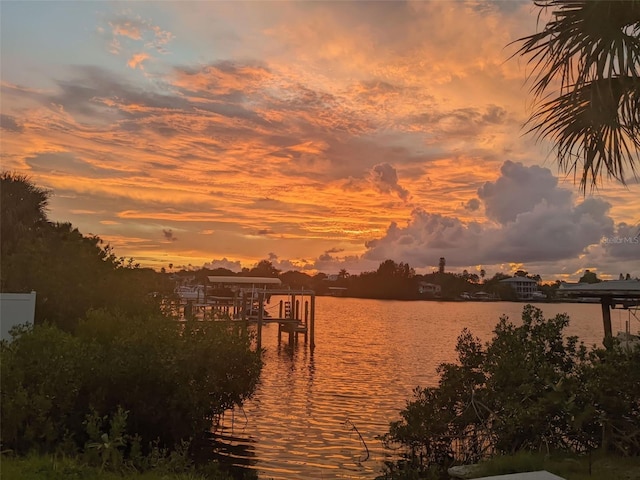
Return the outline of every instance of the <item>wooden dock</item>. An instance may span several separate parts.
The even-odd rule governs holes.
[[[574,284],[563,283],[558,290],[558,295],[571,298],[585,298],[594,299],[600,303],[602,311],[604,335],[604,344],[606,348],[611,348],[613,344],[613,338],[611,318],[611,308],[633,309],[637,310],[640,305],[640,280],[634,279],[627,280],[618,280],[604,281],[593,284],[582,283]]]
[[[288,335],[288,342],[292,347],[303,335],[305,346],[307,343],[312,351],[315,347],[315,292],[311,290],[295,290],[282,287],[279,278],[262,277],[209,276],[202,296],[198,295],[197,299],[182,301],[181,310],[185,319],[220,320],[239,322],[245,325],[255,324],[257,328],[257,347],[259,351],[262,347],[262,327],[267,324],[278,323],[278,344],[282,341],[283,334]],[[278,303],[268,306],[272,297],[279,297]],[[277,314],[270,312],[277,307]]]

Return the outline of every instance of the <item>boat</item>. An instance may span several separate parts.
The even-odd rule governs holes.
[[[259,314],[259,305],[256,301],[252,306],[247,306],[247,307],[245,311],[245,315],[250,318],[258,318]],[[268,318],[271,316],[269,312],[264,308],[262,310],[262,318]]]
[[[181,301],[195,301],[197,302],[205,300],[205,289],[203,285],[181,285],[176,287],[174,291],[178,296]]]
[[[627,351],[630,351],[636,348],[640,347],[640,336],[632,334],[627,331],[620,331],[615,338],[618,341],[621,348]]]

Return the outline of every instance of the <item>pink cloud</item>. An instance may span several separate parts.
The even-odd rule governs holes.
[[[141,53],[137,53],[132,56],[127,63],[128,66],[133,69],[139,68],[142,70],[144,69],[143,62],[149,59],[150,55],[146,53],[142,52]]]

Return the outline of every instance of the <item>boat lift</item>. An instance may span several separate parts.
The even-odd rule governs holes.
[[[245,325],[252,324],[257,325],[257,347],[260,351],[262,344],[262,326],[273,322],[278,324],[278,341],[281,342],[283,332],[289,335],[289,346],[297,342],[300,334],[304,336],[305,344],[309,344],[311,350],[315,349],[315,292],[311,290],[284,288],[279,278],[264,277],[215,276],[208,276],[202,301],[192,304],[188,312],[191,317],[200,317],[206,320],[225,320],[235,322],[241,322]],[[266,306],[274,296],[284,297],[278,303],[268,308]],[[278,306],[278,315],[270,313]]]
[[[591,284],[584,283],[572,284],[563,283],[558,290],[559,295],[571,298],[589,298],[600,299],[603,319],[604,339],[604,344],[606,348],[610,348],[613,344],[613,339],[611,317],[611,309],[621,308],[622,309],[637,309],[640,304],[640,280],[617,280],[607,281]]]

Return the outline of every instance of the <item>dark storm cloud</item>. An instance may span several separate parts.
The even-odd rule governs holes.
[[[35,172],[41,172],[48,173],[58,171],[68,173],[82,177],[98,179],[99,178],[118,178],[124,176],[123,172],[115,169],[111,169],[108,165],[99,165],[86,161],[72,153],[43,153],[25,158],[25,163]],[[127,175],[131,175],[130,171]]]
[[[166,240],[172,242],[173,242],[177,241],[177,237],[174,236],[172,229],[163,229],[162,232],[165,239]]]
[[[409,196],[409,192],[401,186],[399,185],[397,171],[393,166],[387,163],[382,163],[374,166],[371,171],[371,180],[377,190],[383,193],[395,192],[402,200],[407,200]]]
[[[475,199],[471,199],[464,204],[464,208],[467,210],[472,211],[477,211],[480,207],[480,202],[478,199],[474,198]]]
[[[605,250],[612,258],[630,260],[640,262],[640,221],[636,224],[630,224],[623,222],[617,224],[614,232],[610,235],[603,237],[602,242]]]
[[[520,163],[515,163],[511,161],[505,161],[501,168],[501,176],[494,182],[486,182],[478,191],[478,195],[485,205],[485,210],[488,217],[502,224],[515,220],[518,214],[531,211],[534,207],[544,200],[549,204],[562,207],[570,205],[572,195],[570,191],[558,187],[558,181],[549,169],[537,166],[526,167]]]
[[[230,260],[225,257],[221,259],[213,259],[209,262],[206,262],[202,267],[214,270],[212,269],[220,268],[224,268],[236,272],[241,272],[242,268],[241,262],[237,261]]]
[[[417,268],[436,265],[439,257],[445,256],[449,264],[457,266],[504,263],[543,262],[575,259],[593,245],[598,245],[603,237],[614,233],[613,221],[609,214],[610,204],[601,199],[588,198],[574,206],[570,192],[557,187],[557,180],[548,170],[535,166],[529,167],[505,161],[501,170],[501,176],[494,182],[487,182],[480,191],[487,215],[497,221],[497,225],[480,224],[475,222],[465,223],[456,218],[432,213],[419,209],[414,211],[408,224],[404,228],[393,222],[383,237],[369,242],[364,258],[381,261],[388,259],[407,262]]]
[[[81,66],[71,68],[72,78],[56,81],[60,90],[57,94],[41,96],[41,102],[47,105],[53,104],[62,106],[69,113],[95,117],[98,121],[106,114],[139,120],[149,118],[153,121],[144,126],[163,135],[174,135],[180,132],[170,119],[159,117],[158,112],[166,113],[171,112],[194,115],[196,110],[229,118],[245,119],[255,123],[265,124],[264,120],[255,113],[238,104],[219,98],[214,102],[187,98],[179,92],[165,93],[133,87],[122,78],[102,68],[93,66]],[[125,124],[122,128],[134,132],[138,126],[134,124]]]
[[[519,214],[514,222],[509,223],[497,231],[498,235],[494,236],[484,256],[486,262],[531,262],[557,260],[574,258],[584,252],[587,247],[598,244],[603,236],[613,232],[613,221],[609,214],[610,204],[600,199],[588,199],[574,207],[558,207],[542,202],[530,211]]]
[[[106,110],[117,112],[125,116],[145,116],[141,111],[128,111],[118,107],[132,105],[141,106],[151,109],[167,109],[179,110],[189,108],[189,102],[175,95],[165,95],[136,88],[126,83],[123,79],[103,68],[95,66],[77,66],[70,69],[71,78],[57,81],[60,92],[42,98],[43,103],[61,105],[66,111],[88,115],[95,115]]]
[[[222,61],[198,67],[182,66],[174,69],[176,77],[175,86],[180,89],[184,95],[195,94],[203,101],[195,99],[191,100],[191,105],[200,109],[227,117],[245,119],[264,126],[270,124],[254,111],[246,108],[241,104],[257,96],[258,98],[263,95],[262,90],[271,73],[264,65],[256,62],[247,62],[243,63],[228,61]]]
[[[531,3],[526,0],[481,0],[473,3],[468,3],[472,9],[482,14],[490,14],[497,11],[509,14],[515,12],[521,8],[523,4]]]
[[[409,118],[408,121],[415,125],[428,127],[435,132],[445,133],[449,136],[457,137],[462,136],[475,135],[482,131],[488,127],[502,124],[506,122],[507,112],[504,108],[493,105],[489,105],[483,110],[471,107],[467,108],[456,109],[449,111],[442,111],[434,106],[432,110]]]
[[[13,132],[18,133],[23,133],[24,129],[23,125],[18,122],[15,117],[5,114],[0,114],[0,128]]]

